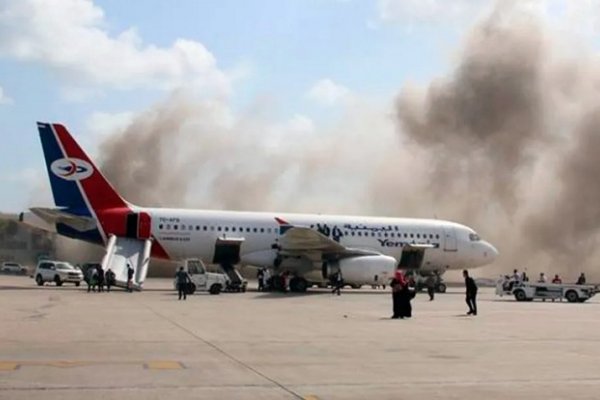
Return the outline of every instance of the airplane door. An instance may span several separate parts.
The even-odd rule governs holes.
[[[444,251],[447,251],[452,252],[457,251],[457,241],[455,229],[452,227],[445,227],[443,228],[444,234]]]
[[[401,259],[398,265],[398,269],[402,269],[413,270],[420,269],[422,265],[425,253],[425,250],[421,249],[416,249],[404,248],[402,252]]]
[[[151,219],[150,215],[144,212],[139,213],[131,213],[127,214],[126,223],[126,237],[134,239],[139,239],[143,240],[147,239],[151,237]]]
[[[138,221],[139,215],[136,213],[128,213],[126,219],[126,237],[128,238],[137,239],[138,227]]]
[[[237,264],[240,260],[240,249],[244,239],[230,239],[218,238],[215,245],[215,250],[213,259],[213,263],[221,265],[233,265]]]

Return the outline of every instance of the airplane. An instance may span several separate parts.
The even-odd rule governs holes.
[[[141,288],[146,277],[150,258],[180,261],[192,258],[220,266],[229,272],[238,264],[268,268],[277,274],[288,273],[290,291],[303,292],[313,284],[326,283],[331,274],[340,271],[346,283],[377,284],[390,279],[398,268],[426,272],[476,268],[493,262],[499,254],[496,248],[467,226],[455,222],[432,219],[367,217],[267,212],[248,212],[139,207],[128,202],[121,197],[62,124],[37,122],[38,129],[56,208],[33,207],[21,215],[22,222],[72,238],[105,246],[106,250],[102,263],[103,269],[112,268],[118,284],[127,283],[127,265],[135,270],[133,281],[136,288]]]

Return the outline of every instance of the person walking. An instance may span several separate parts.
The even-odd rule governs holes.
[[[478,288],[473,278],[469,276],[468,271],[463,269],[463,276],[465,280],[466,294],[466,302],[469,308],[467,315],[472,315],[476,316],[477,312],[476,297]]]
[[[391,280],[390,285],[392,292],[393,312],[392,319],[404,318],[404,312],[402,309],[401,291],[406,284],[406,281],[403,273],[398,270],[395,274],[393,279]]]
[[[411,301],[415,296],[416,292],[414,279],[410,278],[411,279],[406,280],[404,285],[402,285],[400,292],[400,312],[401,310],[400,318],[412,318],[412,308]]]
[[[87,291],[88,293],[93,290],[95,292],[97,269],[94,267],[92,267],[88,269],[87,274],[87,281],[88,287]]]
[[[263,272],[263,279],[264,285],[263,290],[266,291],[270,291],[272,286],[272,279],[270,271],[268,268],[265,268]]]
[[[264,291],[264,268],[260,268],[257,272],[258,290],[259,291]]]
[[[133,292],[133,280],[134,270],[129,262],[127,262],[127,289],[129,293]]]
[[[105,277],[104,270],[103,270],[101,265],[98,265],[97,268],[97,278],[98,292],[102,292],[104,291]]]
[[[333,291],[332,289],[332,294],[336,294],[339,296],[341,293],[341,289],[343,285],[343,280],[342,275],[340,270],[338,270],[334,275],[332,281]]]
[[[191,279],[188,273],[184,269],[183,267],[180,267],[179,271],[177,271],[176,276],[177,287],[178,293],[178,300],[184,299],[185,301],[187,298],[187,294],[188,286],[191,282]]]
[[[433,302],[435,294],[436,276],[434,275],[429,275],[425,281],[425,283],[429,297],[429,300]]]
[[[107,292],[110,292],[111,286],[113,286],[115,282],[115,275],[113,271],[109,268],[108,268],[105,274],[105,282],[106,284]]]

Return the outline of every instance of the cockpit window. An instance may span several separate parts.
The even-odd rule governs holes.
[[[477,241],[481,240],[479,236],[475,233],[471,233],[470,235],[469,233],[469,237],[470,241]]]

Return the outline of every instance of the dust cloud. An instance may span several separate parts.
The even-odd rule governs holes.
[[[425,85],[410,85],[400,88],[394,104],[378,104],[358,96],[346,105],[338,121],[319,128],[300,115],[286,121],[272,122],[275,105],[262,98],[243,112],[233,112],[225,102],[199,100],[180,91],[139,115],[127,128],[110,136],[101,147],[103,171],[128,200],[141,205],[219,209],[299,211],[391,216],[438,217],[468,224],[497,246],[502,254],[496,264],[478,274],[491,276],[516,267],[531,272],[561,273],[574,280],[581,270],[599,281],[597,242],[600,238],[600,159],[600,137],[596,130],[600,123],[599,72],[591,52],[579,54],[564,51],[564,39],[555,34],[538,15],[503,2],[469,30],[449,72]]]

